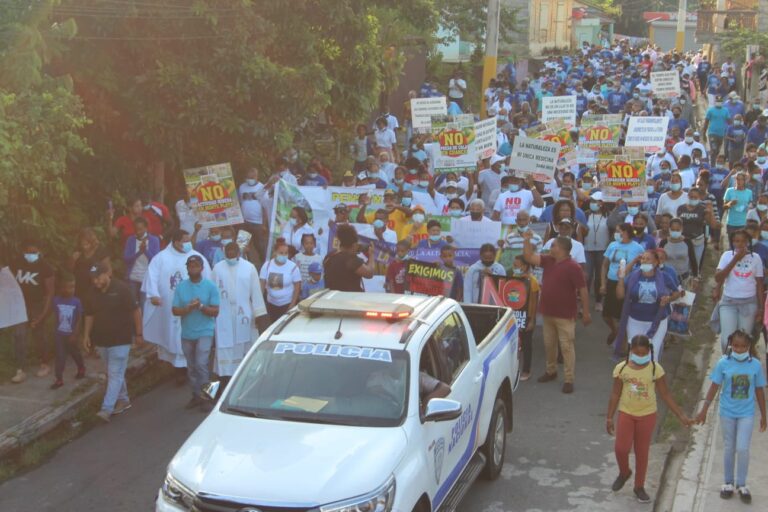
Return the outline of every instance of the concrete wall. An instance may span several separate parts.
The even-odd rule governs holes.
[[[768,0],[758,0],[758,30],[762,33],[768,32]],[[767,52],[768,49],[761,49],[762,52]]]
[[[676,29],[676,22],[654,22],[650,24],[651,41],[659,45],[662,50],[669,51],[675,49]],[[695,42],[696,23],[686,23],[684,51],[695,51],[699,49],[700,45]]]

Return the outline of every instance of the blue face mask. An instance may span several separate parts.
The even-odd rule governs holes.
[[[238,261],[239,258],[226,258],[226,261],[228,265],[233,266],[237,265]]]
[[[509,186],[509,190],[512,192],[516,192],[520,190],[520,186],[517,184],[513,184]]]
[[[462,211],[458,209],[451,209],[450,211],[449,209],[449,214],[451,217],[458,218],[462,216]]]
[[[648,263],[644,263],[640,265],[640,268],[642,272],[647,273],[651,272],[653,269],[653,264]]]
[[[648,354],[645,356],[639,356],[633,353],[630,353],[630,360],[637,365],[642,366],[643,366],[651,362],[651,356],[652,355]]]
[[[380,229],[384,228],[385,224],[383,220],[379,219],[375,219],[373,223],[373,227],[376,229]]]
[[[210,238],[213,241],[217,242],[221,240],[221,235],[217,235],[219,234],[215,235],[211,235]]]
[[[410,207],[412,203],[412,198],[408,197],[404,197],[401,201],[401,205],[405,207]]]
[[[654,186],[647,186],[647,190],[648,194],[650,194],[654,193],[655,189]]]
[[[429,237],[430,241],[435,242],[439,242],[441,239],[441,235],[430,235]]]
[[[193,248],[192,243],[190,242],[184,242],[182,245],[182,252],[187,253],[191,252]]]
[[[746,361],[750,356],[749,351],[742,353],[738,353],[732,352],[731,355],[732,358],[737,361],[742,362]]]
[[[29,263],[34,263],[38,261],[39,257],[39,253],[25,253],[24,256],[25,260]]]
[[[519,276],[524,274],[524,269],[520,268],[513,268],[513,274]]]
[[[627,209],[629,214],[633,216],[637,215],[639,212],[639,207],[635,206],[628,206],[628,208]]]
[[[233,241],[232,239],[221,239],[221,245],[224,247]]]
[[[673,191],[678,191],[681,189],[682,185],[683,184],[677,183],[671,183],[670,185],[670,189]]]
[[[286,263],[288,259],[287,255],[279,255],[275,256],[275,261],[280,264],[282,264]]]
[[[617,242],[621,243],[622,241],[622,236],[620,232],[616,232],[615,234],[614,232],[614,240]]]
[[[597,203],[590,203],[590,210],[593,212],[598,212],[599,210],[599,204]]]

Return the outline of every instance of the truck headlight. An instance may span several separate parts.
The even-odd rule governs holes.
[[[381,486],[370,493],[339,502],[320,507],[320,512],[390,512],[393,506],[396,486],[394,476],[390,476],[390,478]]]
[[[188,488],[182,484],[169,473],[168,472],[161,488],[162,495],[167,501],[184,507],[188,510],[192,510],[194,503],[195,494]]]

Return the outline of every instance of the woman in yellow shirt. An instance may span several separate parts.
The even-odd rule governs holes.
[[[653,361],[653,347],[648,337],[644,335],[637,335],[632,338],[627,359],[617,364],[613,371],[614,382],[606,419],[606,430],[612,436],[616,429],[615,454],[620,473],[611,487],[615,493],[621,489],[632,474],[629,464],[629,454],[633,446],[636,460],[635,468],[634,493],[639,503],[649,503],[651,500],[644,488],[649,451],[657,416],[657,393],[684,426],[689,426],[693,423],[682,411],[669,392],[661,365]],[[617,408],[619,412],[616,428],[614,429],[614,418]]]

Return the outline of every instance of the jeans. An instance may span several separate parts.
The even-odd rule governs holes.
[[[44,321],[32,328],[29,322],[24,322],[13,327],[14,351],[17,369],[25,370],[27,364],[29,345],[31,341],[36,347],[41,364],[46,364],[50,358],[49,342],[43,334]],[[41,311],[41,306],[32,306],[28,308],[27,314],[30,320],[38,317]]]
[[[716,158],[720,153],[723,145],[724,137],[710,134],[708,134],[709,143],[710,149],[710,164],[713,165],[715,164]]]
[[[213,336],[204,336],[194,340],[182,339],[182,347],[187,363],[187,372],[192,391],[193,396],[200,398],[202,387],[210,381],[210,369],[209,371],[210,358],[213,342]]]
[[[588,291],[591,282],[594,288],[595,302],[602,300],[599,292],[600,288],[601,275],[600,276],[604,254],[605,251],[585,251],[586,261],[586,284]]]
[[[753,428],[754,420],[754,416],[739,418],[729,418],[722,416],[720,417],[723,439],[724,483],[729,483],[733,484],[737,487],[745,486],[748,471],[749,461],[749,450]],[[734,483],[734,465],[736,468],[736,479]]]
[[[657,412],[644,416],[633,416],[620,411],[618,417],[616,428],[615,449],[615,455],[621,475],[628,475],[630,471],[629,464],[629,454],[634,444],[635,464],[634,488],[644,488],[647,471],[649,451],[657,416]]]
[[[101,411],[112,413],[118,400],[130,401],[125,380],[125,374],[128,364],[130,350],[131,346],[126,344],[106,347],[96,347],[102,360],[107,364],[107,385],[101,408]]]
[[[70,334],[55,333],[54,339],[56,352],[55,367],[55,375],[57,380],[62,380],[67,355],[70,355],[77,365],[79,372],[84,371],[84,363],[77,339],[70,340]]]
[[[558,346],[563,357],[564,365],[564,383],[574,383],[575,369],[575,349],[574,345],[575,333],[575,319],[570,319],[558,318],[550,316],[543,316],[543,333],[546,361],[546,373],[550,375],[557,375],[557,370]]]
[[[720,334],[721,350],[725,353],[728,338],[735,330],[740,329],[751,334],[754,325],[757,306],[755,300],[741,304],[728,303],[728,298],[724,296],[719,305],[720,325]]]

